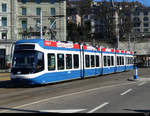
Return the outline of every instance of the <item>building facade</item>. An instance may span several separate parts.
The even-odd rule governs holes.
[[[133,28],[132,32],[135,33],[139,33],[136,35],[140,35],[139,34],[146,37],[150,37],[150,7],[137,6],[134,10],[133,8],[132,18],[133,24]]]
[[[43,38],[46,39],[50,39],[64,41],[66,40],[66,4],[65,0],[18,0],[17,4],[18,8],[17,13],[17,22],[18,38],[26,39],[31,38],[39,38],[40,36],[40,29],[41,15],[42,17],[42,22]]]
[[[62,41],[66,41],[66,0],[1,0],[0,3],[0,69],[4,69],[8,68],[8,65],[10,61],[13,44],[16,41],[22,39],[33,39],[40,38],[41,36],[41,22],[42,24],[42,38],[44,39],[57,40]]]

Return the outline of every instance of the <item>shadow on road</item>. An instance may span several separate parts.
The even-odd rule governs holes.
[[[30,88],[43,86],[45,85],[25,85],[20,83],[16,84],[11,81],[12,80],[9,80],[5,81],[0,81],[0,88]]]
[[[124,110],[137,112],[140,113],[149,113],[150,115],[150,110],[146,110],[134,109],[124,109]]]
[[[13,111],[14,112],[16,111],[17,114],[18,112],[23,112],[23,113],[40,113],[40,111],[35,111],[35,110],[26,110],[26,109],[4,108],[4,107],[0,107],[0,110],[4,110],[4,111],[2,111],[2,112],[5,112],[5,111],[8,112],[8,111]],[[6,110],[7,110],[7,111]],[[1,111],[0,112],[1,112]]]

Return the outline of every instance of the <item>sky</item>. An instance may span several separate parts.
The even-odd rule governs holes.
[[[129,2],[135,1],[133,2],[138,1],[145,5],[145,6],[149,6],[150,8],[150,0],[125,0]],[[119,2],[124,0],[115,0],[113,1],[118,1]],[[93,0],[96,1],[102,1],[100,0]],[[108,1],[110,0],[106,0]]]

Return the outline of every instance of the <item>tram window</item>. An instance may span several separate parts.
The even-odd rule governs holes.
[[[105,55],[104,58],[104,66],[107,66],[107,60]]]
[[[72,69],[72,55],[70,54],[66,54],[66,69]]]
[[[95,67],[95,60],[94,55],[91,55],[91,67]]]
[[[131,57],[131,64],[133,64],[133,57]]]
[[[128,56],[128,64],[130,64],[130,58]]]
[[[40,71],[44,70],[44,54],[42,52],[38,52],[37,57],[37,63],[36,68],[36,72],[40,72]]]
[[[110,56],[107,56],[108,66],[110,66],[111,61],[110,60]]]
[[[96,55],[96,67],[99,67],[99,57],[100,56]]]
[[[130,58],[130,65],[131,63],[131,56]]]
[[[75,54],[73,55],[74,61],[74,68],[79,68],[79,55]]]
[[[59,70],[63,70],[64,68],[64,54],[57,54],[57,61],[58,65],[57,63],[58,69]]]
[[[123,66],[124,64],[124,57],[122,57],[122,62],[121,62]]]
[[[118,55],[117,57],[117,65],[119,65],[120,60]]]
[[[114,58],[115,57],[111,56],[111,66],[114,66]]]
[[[125,63],[128,64],[128,60],[126,56],[125,61]]]
[[[90,59],[89,55],[85,55],[85,58],[86,68],[89,68],[90,66]]]
[[[48,71],[56,70],[55,69],[55,54],[48,54]]]
[[[120,55],[119,58],[120,60],[119,65],[122,65],[122,59]]]

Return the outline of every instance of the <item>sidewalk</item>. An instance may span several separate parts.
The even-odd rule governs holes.
[[[9,80],[10,80],[10,73],[0,73],[0,81]]]
[[[137,81],[150,81],[150,68],[138,68],[138,77]],[[134,77],[129,77],[129,80],[134,80]],[[133,73],[134,75],[134,71],[133,69]]]

